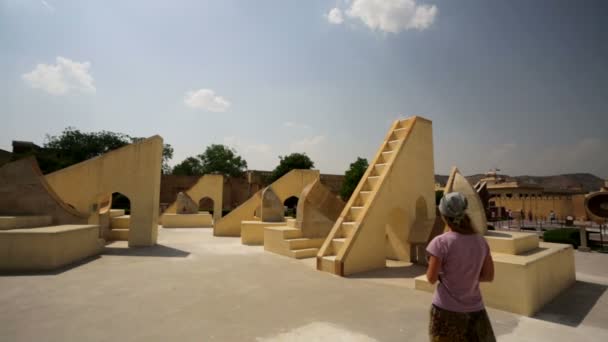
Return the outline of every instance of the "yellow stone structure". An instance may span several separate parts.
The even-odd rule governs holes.
[[[264,250],[296,259],[315,257],[326,238],[343,209],[345,204],[339,197],[334,194],[317,179],[303,190],[299,198],[296,219],[287,224],[276,227],[264,227]]]
[[[39,271],[52,270],[100,253],[105,243],[100,237],[100,227],[96,225],[86,225],[87,216],[71,207],[60,198],[47,183],[34,158],[26,158],[0,166],[0,271],[7,272]]]
[[[232,236],[237,237],[241,236],[242,230],[242,221],[246,222],[246,229],[251,229],[251,234],[247,234],[247,241],[259,241],[255,244],[260,244],[264,237],[264,229],[265,224],[257,214],[260,215],[262,204],[262,190],[260,190],[249,199],[214,224],[214,236]],[[269,186],[283,204],[290,197],[298,197],[306,186],[319,178],[320,173],[316,170],[292,170],[276,181]],[[280,225],[286,225],[283,221]],[[250,224],[251,220],[255,223]]]
[[[24,228],[31,228],[35,227],[48,226],[52,225],[52,216],[0,216],[0,230],[6,230]]]
[[[589,194],[585,197],[584,206],[588,215],[590,219],[600,224],[605,224],[608,220],[608,180],[606,180],[604,185],[600,191],[594,192]]]
[[[444,190],[446,193],[455,192],[459,192],[466,196],[468,203],[468,207],[466,211],[467,214],[471,220],[471,223],[475,231],[479,234],[484,235],[487,231],[487,220],[484,207],[477,191],[459,171],[456,167],[453,167]]]
[[[99,238],[99,225],[61,225],[45,227],[15,229],[0,231],[0,271],[37,271],[52,270],[100,253],[105,245],[104,240]]]
[[[112,151],[100,156],[52,173],[45,176],[46,181],[60,198],[78,211],[87,215],[91,224],[100,224],[100,207],[112,193],[119,192],[128,197],[131,205],[131,211],[128,235],[129,246],[152,246],[156,244],[158,231],[159,202],[163,141],[159,135],[141,141]]]
[[[485,235],[494,261],[495,273],[494,281],[490,283],[481,283],[480,287],[484,301],[487,306],[528,316],[532,316],[546,304],[575,282],[574,252],[572,246],[568,245],[540,242],[537,234],[506,231],[486,231]],[[445,190],[446,193],[457,191],[466,195],[470,206],[467,212],[476,230],[481,233],[481,228],[485,221],[485,212],[482,207],[477,206],[480,201],[475,190],[454,167]],[[436,288],[428,282],[425,275],[415,278],[415,289],[431,292]]]
[[[416,246],[426,243],[435,219],[435,191],[432,122],[424,118],[415,116],[404,120],[398,120],[394,122],[365,174],[332,229],[317,255],[317,269],[343,276],[386,267],[386,258],[407,261],[415,259]]]
[[[161,223],[164,228],[185,228],[208,227],[212,227],[214,223],[221,219],[222,215],[223,192],[224,186],[224,179],[223,175],[204,175],[189,189],[184,193],[189,196],[197,205],[201,199],[210,198],[213,202],[214,207],[213,212],[213,217],[207,212],[201,212],[194,214],[181,214],[177,212],[177,201],[171,204],[165,211],[161,217]]]

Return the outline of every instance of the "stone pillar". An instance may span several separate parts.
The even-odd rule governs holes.
[[[590,252],[591,250],[588,246],[586,230],[586,226],[581,226],[579,227],[580,237],[580,241],[581,243],[578,249],[578,251],[583,252]]]

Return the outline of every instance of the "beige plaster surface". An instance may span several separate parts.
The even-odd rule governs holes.
[[[163,228],[208,228],[213,227],[213,216],[207,212],[202,212],[198,214],[163,214],[161,218],[163,226]]]
[[[257,210],[261,209],[261,196],[262,190],[260,190],[249,199],[214,224],[214,234],[217,236],[241,236],[241,221],[258,221],[261,219],[255,215]],[[299,197],[303,189],[309,184],[319,178],[320,173],[316,170],[292,170],[269,186],[282,202],[293,196]]]
[[[268,187],[263,190],[261,195],[262,199],[261,201],[260,220],[264,222],[284,222],[285,207],[282,200],[276,195],[271,187]]]
[[[298,202],[296,218],[296,227],[302,230],[302,237],[313,238],[326,238],[338,218],[344,209],[345,203],[337,195],[332,192],[318,179],[303,189]]]
[[[27,228],[47,226],[52,225],[52,221],[53,221],[51,216],[0,216],[0,230],[5,230],[21,228]]]
[[[539,248],[517,255],[492,252],[495,269],[495,280],[491,283],[482,283],[480,287],[484,301],[487,306],[531,317],[562,292],[572,286],[575,282],[574,249],[569,245],[541,243]],[[429,285],[424,274],[416,278],[416,289],[433,292],[436,286]]]
[[[247,245],[264,245],[264,229],[267,227],[276,227],[285,226],[287,222],[273,222],[251,221],[241,221],[241,240],[242,244]]]
[[[161,172],[163,141],[160,136],[155,136],[136,143],[117,149],[100,156],[52,173],[45,176],[46,181],[62,200],[76,208],[79,212],[86,213],[89,217],[89,223],[99,224],[100,203],[114,192],[119,192],[128,197],[131,205],[131,224],[129,234],[129,246],[151,246],[156,243],[159,211],[160,178]]]
[[[484,207],[480,198],[476,190],[455,166],[452,170],[449,178],[444,189],[445,193],[458,192],[462,193],[468,199],[468,207],[466,212],[470,219],[473,227],[479,234],[485,234],[487,230],[487,220]]]
[[[317,180],[305,187],[301,194],[298,203],[296,219],[292,227],[287,226],[279,227],[265,227],[263,243],[266,251],[298,259],[316,257],[319,250],[345,205],[343,201],[322,184],[318,178]]]
[[[354,278],[337,277],[314,270],[314,263],[281,257],[264,251],[262,247],[242,246],[239,239],[214,237],[209,229],[159,230],[158,245],[143,249],[129,249],[124,241],[106,246],[106,253],[81,265],[46,274],[9,276],[0,276],[0,341],[93,342],[121,340],[127,342],[188,341],[357,341],[357,338],[383,342],[404,341],[414,342],[427,341],[428,313],[432,296],[428,293],[407,288],[408,275],[388,269],[359,274]],[[578,282],[532,318],[488,308],[490,318],[499,342],[580,341],[602,342],[608,340],[608,329],[605,318],[608,314],[608,293],[605,285],[584,281]],[[608,262],[607,256],[595,253],[576,254],[577,270],[585,268],[588,279],[602,271],[602,279],[608,276],[602,266]]]
[[[207,197],[214,201],[214,212],[213,216],[216,221],[222,217],[223,191],[224,181],[223,175],[204,175],[189,189],[185,192],[195,203],[199,203],[200,200]],[[169,214],[176,214],[177,207],[177,203],[173,202],[164,213]]]
[[[105,242],[99,238],[99,227],[94,225],[61,225],[57,226],[17,229],[0,231],[0,271],[29,271],[52,270],[100,253]]]
[[[530,233],[503,231],[486,231],[485,237],[492,252],[514,255],[518,255],[539,248],[539,240],[538,235]]]
[[[113,229],[129,229],[131,224],[131,219],[130,215],[120,215],[122,216],[117,216],[111,217],[111,221],[110,226]]]
[[[386,258],[405,261],[411,261],[413,246],[426,243],[435,219],[435,191],[432,124],[429,120],[419,117],[412,117],[405,120],[398,120],[394,122],[365,174],[328,236],[317,256],[317,269],[340,275],[347,275],[385,267]]]
[[[78,211],[66,204],[49,185],[42,174],[34,157],[29,157],[3,165],[0,169],[0,216],[50,216],[52,219],[52,224],[85,224],[88,220],[88,215]]]

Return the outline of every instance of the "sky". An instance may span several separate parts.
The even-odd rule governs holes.
[[[69,126],[85,131],[107,130],[141,137],[159,134],[175,148],[172,164],[199,153],[212,143],[228,144],[247,160],[250,169],[271,170],[278,164],[278,156],[305,151],[323,173],[342,174],[355,159],[374,156],[393,120],[418,115],[433,120],[435,172],[446,175],[454,165],[466,174],[482,173],[494,167],[509,175],[550,175],[585,171],[608,179],[608,3],[601,1],[373,0],[314,0],[120,1],[0,0],[0,149],[11,150],[11,140],[27,140],[42,144],[47,134],[56,135]]]

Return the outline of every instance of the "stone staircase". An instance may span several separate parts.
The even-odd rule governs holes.
[[[394,200],[408,201],[421,193],[417,193],[413,186],[403,189],[403,179],[395,180],[395,178],[406,178],[413,176],[404,171],[407,167],[414,169],[420,167],[420,171],[413,171],[415,175],[422,174],[418,179],[410,179],[409,182],[429,183],[426,173],[433,174],[432,157],[432,135],[429,120],[417,117],[413,117],[408,119],[395,121],[391,127],[376,155],[351,197],[321,248],[317,256],[317,269],[343,276],[347,274],[383,267],[386,261],[386,243],[387,236],[384,231],[388,212],[384,207],[390,207],[400,205]],[[406,141],[412,137],[410,133],[418,119],[424,122],[420,132],[407,152],[401,153]],[[350,269],[345,272],[344,263],[348,260],[350,249],[358,243],[357,256],[352,256]],[[421,166],[411,165],[428,150],[431,155],[430,168],[427,162],[421,162]],[[393,171],[395,160],[398,155],[400,160],[397,171]],[[383,187],[389,177],[394,184]],[[397,176],[391,176],[391,172],[398,172]],[[383,197],[379,200],[379,192]]]
[[[264,247],[266,251],[297,259],[311,258],[316,256],[325,239],[323,238],[304,238],[301,230],[292,226],[295,224],[295,220],[288,222],[292,225],[277,227],[266,227],[264,233]]]
[[[125,210],[119,209],[110,209],[110,229],[107,238],[108,240],[119,241],[128,241],[129,237],[130,219],[130,215],[125,215]]]

